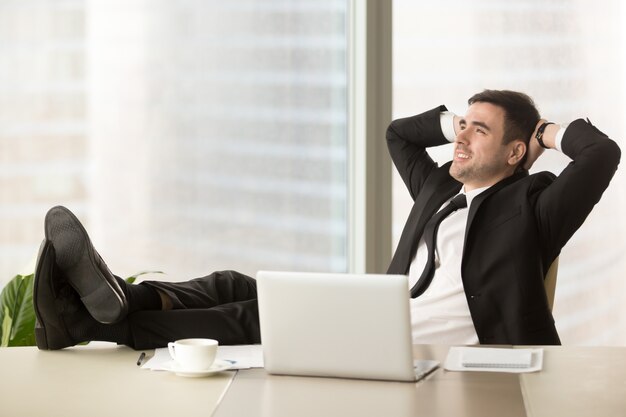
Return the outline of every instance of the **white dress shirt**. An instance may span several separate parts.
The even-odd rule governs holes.
[[[472,201],[476,196],[488,188],[486,187],[465,193],[468,207],[455,211],[442,221],[438,229],[435,256],[435,272],[431,283],[424,293],[418,297],[410,300],[413,342],[417,344],[426,343],[457,344],[478,344],[478,337],[474,328],[464,290],[460,272],[465,232],[468,214]],[[428,250],[423,237],[419,242],[415,257],[410,265],[409,274],[409,287],[413,287],[419,279],[427,262]],[[448,200],[441,208],[447,205]]]

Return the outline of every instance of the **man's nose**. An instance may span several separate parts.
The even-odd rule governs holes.
[[[455,142],[463,143],[467,143],[467,135],[466,130],[462,130],[458,132],[455,139]]]

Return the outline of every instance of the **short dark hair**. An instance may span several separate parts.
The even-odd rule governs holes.
[[[530,137],[534,131],[538,122],[540,119],[540,115],[532,98],[523,93],[507,90],[491,90],[487,89],[469,98],[468,103],[470,105],[477,102],[485,102],[504,108],[505,114],[503,144],[506,144],[516,139],[521,139],[528,145]]]

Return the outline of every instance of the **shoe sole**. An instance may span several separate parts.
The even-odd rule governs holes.
[[[78,293],[83,303],[93,318],[102,323],[107,324],[115,323],[123,319],[127,312],[127,306],[124,294],[110,271],[102,271],[97,265],[98,256],[93,247],[86,231],[78,219],[66,208],[59,205],[49,210],[46,216],[45,225],[46,238],[51,241],[56,253],[56,263],[62,271],[70,284]]]
[[[42,350],[51,350],[47,339],[45,323],[43,317],[46,312],[42,311],[43,296],[41,292],[46,292],[43,288],[42,277],[41,264],[46,251],[50,249],[45,245],[49,242],[44,241],[41,245],[39,251],[36,270],[34,275],[33,296],[33,305],[36,318],[35,327],[35,337],[38,348]]]
[[[41,245],[37,259],[37,267],[35,273],[33,291],[33,305],[36,319],[34,332],[37,346],[40,350],[55,350],[70,346],[74,344],[59,316],[55,308],[55,298],[53,284],[50,280],[53,274],[52,270],[46,269],[53,266],[44,264],[47,257],[54,256],[54,249],[49,241],[44,240]]]

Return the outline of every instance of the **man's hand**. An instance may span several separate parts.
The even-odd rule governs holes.
[[[527,170],[531,170],[530,169],[534,163],[541,155],[545,150],[544,148],[540,146],[536,138],[535,138],[538,128],[544,123],[548,121],[542,118],[537,124],[530,138],[529,143],[527,149],[527,157],[523,167]],[[544,137],[546,132],[544,130]],[[551,125],[547,126],[550,127]]]
[[[457,115],[454,115],[453,122],[454,126],[455,136],[458,135],[461,130],[460,125],[460,123],[461,117]]]

